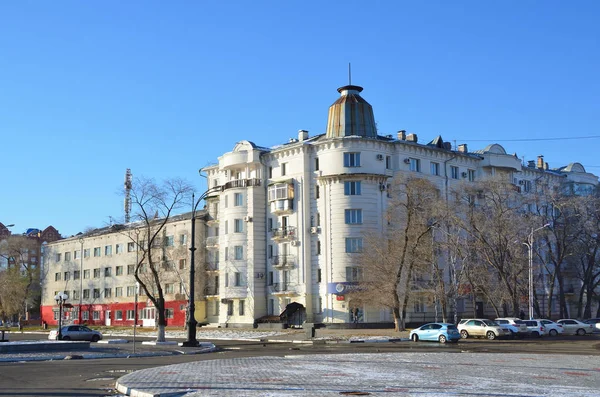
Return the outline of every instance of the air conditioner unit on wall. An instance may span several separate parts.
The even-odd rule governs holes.
[[[519,185],[524,185],[525,183],[525,181],[523,180],[519,180]]]
[[[313,234],[317,234],[318,232],[318,227],[311,227],[310,229],[310,233]]]
[[[462,174],[461,174],[463,178],[466,178],[468,174],[466,173],[468,172],[462,172]]]
[[[301,243],[297,240],[294,240],[290,242],[291,246],[299,246],[300,244]]]
[[[378,161],[383,161],[384,157],[382,154],[377,154],[376,158],[377,158]]]
[[[410,162],[410,158],[405,158],[404,161],[405,164],[409,164]]]
[[[242,219],[246,222],[252,222],[252,217],[248,216],[246,216]]]

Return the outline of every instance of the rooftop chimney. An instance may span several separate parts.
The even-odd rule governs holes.
[[[461,153],[468,153],[468,151],[467,144],[461,144],[459,145],[458,146],[458,152]]]
[[[308,139],[309,133],[307,130],[299,130],[298,133],[298,139],[299,141],[303,141],[307,139]]]
[[[544,156],[543,155],[539,155],[537,158],[537,168],[539,169],[543,169],[544,167],[544,159],[543,161]]]
[[[401,130],[397,132],[397,136],[398,140],[406,140],[406,132],[405,130]]]
[[[530,168],[535,168],[535,160],[529,160],[527,166]]]
[[[443,149],[448,150],[452,150],[452,144],[449,142],[443,142]]]
[[[407,141],[417,143],[418,141],[418,139],[417,134],[412,133],[408,135],[407,134],[406,139]]]

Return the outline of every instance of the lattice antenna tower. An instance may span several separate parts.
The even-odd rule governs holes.
[[[130,216],[132,204],[131,203],[131,199],[130,195],[132,186],[132,176],[131,169],[128,168],[126,171],[124,184],[125,194],[124,205],[125,219],[125,223],[130,223]]]

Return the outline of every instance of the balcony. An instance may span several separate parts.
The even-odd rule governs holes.
[[[271,263],[274,268],[279,269],[288,269],[294,267],[296,264],[296,256],[294,255],[279,255],[271,258]]]
[[[207,238],[206,237],[205,244],[207,249],[217,249],[219,246],[219,236],[212,236]]]
[[[279,200],[271,201],[270,204],[270,212],[276,215],[288,214],[293,212],[293,199],[277,199]]]
[[[208,216],[206,222],[207,226],[212,227],[212,226],[216,226],[219,224],[218,215],[219,214],[213,214],[215,215],[208,214]]]
[[[205,296],[210,297],[218,297],[219,293],[219,288],[216,286],[206,286],[203,291]]]
[[[230,286],[226,288],[225,289],[223,293],[220,297],[223,299],[244,299],[248,297],[248,291],[246,286],[245,286],[239,285],[241,286]]]
[[[217,261],[210,261],[206,263],[205,264],[205,271],[210,272],[218,272],[219,270],[219,262]]]
[[[288,282],[277,282],[279,283],[274,283],[268,287],[271,294],[279,296],[293,296],[297,295],[297,292],[293,289],[291,288],[291,284]]]
[[[293,227],[289,226],[287,227],[272,229],[271,232],[272,239],[278,241],[290,241],[296,238],[296,227]]]
[[[251,178],[249,179],[243,179],[233,180],[228,182],[223,185],[223,190],[225,190],[233,188],[243,188],[259,186],[261,185],[261,180],[257,178]]]

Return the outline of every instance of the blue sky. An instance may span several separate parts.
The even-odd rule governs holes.
[[[17,1],[0,3],[0,142],[2,149],[2,179],[0,220],[18,234],[30,227],[54,226],[66,237],[90,227],[106,226],[110,218],[123,218],[121,191],[126,168],[131,168],[134,175],[157,178],[184,177],[202,192],[205,186],[197,171],[246,138],[264,147],[283,143],[305,128],[312,135],[325,132],[328,108],[338,97],[337,88],[348,83],[347,63],[352,62],[352,83],[365,87],[362,95],[373,107],[380,135],[403,129],[418,134],[421,143],[441,134],[446,141],[468,144],[471,151],[495,142],[528,161],[542,154],[551,168],[579,161],[590,171],[600,175],[600,161],[596,156],[599,138],[553,140],[547,138],[599,136],[600,119],[600,3],[596,1],[370,1],[173,1],[95,1]]]

